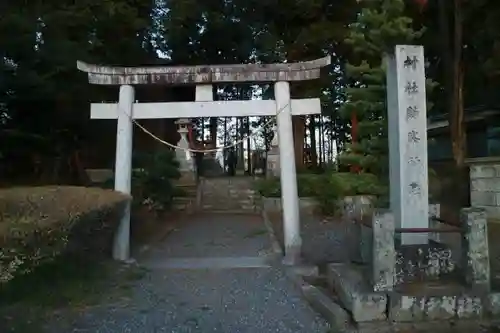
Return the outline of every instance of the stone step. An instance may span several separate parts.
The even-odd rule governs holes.
[[[196,199],[193,197],[189,197],[185,196],[187,197],[174,197],[173,200],[175,202],[190,202]]]
[[[198,188],[195,184],[195,186],[177,186],[177,189],[183,193],[181,194],[185,197],[196,197],[198,192]]]
[[[236,190],[232,190],[225,188],[209,188],[203,187],[203,192],[206,193],[218,193],[226,195],[241,195],[252,196],[256,196],[256,193],[252,191],[240,189]]]
[[[337,295],[343,307],[347,309],[352,314],[352,319],[356,322],[361,322],[382,321],[387,319],[386,313],[388,301],[387,295],[383,293],[373,291],[368,282],[367,276],[368,276],[366,268],[348,264],[329,264],[327,267],[327,283],[332,292]]]
[[[244,195],[231,195],[216,193],[208,193],[204,192],[203,194],[202,192],[202,196],[208,198],[220,198],[226,200],[232,199],[233,200],[256,200],[256,198],[252,196]]]
[[[194,210],[196,206],[196,198],[192,197],[174,197],[173,200],[172,205],[174,209],[182,211],[187,210]]]
[[[234,202],[232,203],[225,202],[227,203],[211,202],[201,202],[202,206],[218,207],[222,209],[229,207],[242,207],[240,208],[249,207],[258,207],[257,205],[249,204],[242,204]]]
[[[245,199],[238,200],[226,198],[215,198],[211,197],[213,198],[202,198],[201,202],[204,203],[226,205],[230,204],[245,205],[255,205],[256,203],[252,200],[243,200]]]
[[[252,202],[245,202],[226,200],[221,200],[223,201],[217,200],[202,200],[201,203],[203,205],[208,205],[225,207],[232,206],[258,206],[254,203]]]
[[[233,192],[240,192],[244,193],[253,194],[257,192],[251,187],[246,187],[248,186],[242,187],[235,187],[230,185],[224,184],[217,184],[212,186],[206,185],[208,184],[203,184],[202,187],[206,190],[216,191]]]
[[[224,178],[203,178],[201,181],[201,195],[202,209],[206,211],[237,212],[255,212],[259,211],[257,203],[257,198],[258,196],[253,188],[254,178],[246,177],[226,177]]]
[[[228,211],[238,211],[242,210],[247,211],[257,211],[259,207],[247,206],[237,206],[231,205],[233,206],[227,206],[213,205],[203,204],[201,208],[204,210],[209,210]]]
[[[206,191],[202,190],[201,193],[206,196],[215,196],[227,198],[240,198],[253,199],[257,196],[254,195],[250,195],[245,193],[232,193],[216,191]]]
[[[202,211],[207,213],[214,214],[223,214],[236,215],[243,214],[241,215],[252,214],[257,214],[260,212],[257,210],[253,210],[233,209],[223,209],[225,210],[209,208],[211,209],[202,209]]]
[[[243,180],[240,179],[240,177],[229,177],[225,178],[220,178],[212,179],[206,178],[202,179],[202,183],[206,188],[224,186],[224,188],[247,189],[254,190],[254,181],[252,178]]]

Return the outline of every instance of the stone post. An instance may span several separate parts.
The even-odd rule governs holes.
[[[133,127],[132,118],[133,114],[134,92],[133,86],[127,85],[121,85],[119,95],[117,127],[116,152],[115,163],[115,190],[130,195],[131,193],[132,159],[133,135]],[[130,201],[126,207],[115,236],[113,248],[113,258],[117,260],[125,261],[129,259],[130,253]]]
[[[280,149],[280,170],[284,231],[285,255],[284,263],[293,265],[300,260],[302,242],[300,232],[300,221],[296,172],[292,118],[291,110],[290,87],[289,82],[280,81],[275,84],[275,98],[278,115],[277,120]]]
[[[464,270],[466,282],[470,285],[473,290],[477,290],[490,292],[490,267],[488,241],[487,222],[487,216],[485,210],[481,208],[463,208],[460,212],[460,219],[464,232],[462,243],[463,254],[462,257],[463,262],[462,266]]]
[[[439,222],[432,218],[440,218],[440,204],[429,204],[429,220],[430,218],[429,224],[431,228],[439,228],[440,224]],[[429,238],[434,241],[439,243],[440,241],[441,243],[441,234],[436,232],[429,234]]]
[[[390,195],[390,206],[398,225],[403,228],[429,228],[428,209],[428,174],[426,96],[425,62],[423,46],[397,45],[393,54],[387,55],[387,88],[389,141]],[[428,233],[414,234],[401,234],[401,244],[428,244]]]
[[[360,224],[356,222],[355,201],[354,196],[347,196],[342,199],[342,210],[343,208],[342,216],[343,222],[345,225],[346,234],[348,235],[348,246],[349,260],[355,263],[361,262],[360,249],[359,250],[361,235],[361,228]]]
[[[366,264],[372,261],[372,257],[371,253],[373,246],[372,247],[373,234],[372,229],[361,223],[362,220],[373,213],[373,204],[374,198],[366,195],[358,195],[356,196],[348,196],[343,199],[343,211],[344,223],[346,223],[346,233],[348,234],[349,242],[349,260],[355,263]]]
[[[396,267],[396,254],[394,238],[395,234],[395,222],[392,212],[385,210],[376,210],[373,214],[373,257],[372,261],[373,277],[373,287],[374,291],[392,291],[395,283]]]

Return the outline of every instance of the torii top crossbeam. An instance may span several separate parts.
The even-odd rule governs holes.
[[[260,64],[211,65],[191,66],[155,66],[133,67],[121,67],[103,66],[77,61],[77,68],[82,71],[88,73],[89,83],[103,85],[130,85],[153,84],[175,85],[196,84],[251,82],[301,81],[320,78],[320,70],[331,63],[330,55],[322,58],[310,61],[294,63]]]

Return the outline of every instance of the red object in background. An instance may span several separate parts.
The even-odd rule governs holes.
[[[354,111],[351,116],[351,131],[352,143],[357,143],[358,127],[357,115]]]
[[[414,0],[415,3],[419,6],[420,12],[422,12],[426,6],[428,2],[428,0]]]
[[[358,140],[358,123],[357,116],[355,112],[353,112],[351,116],[351,132],[352,144],[356,144]],[[358,165],[351,165],[350,171],[353,173],[358,173],[361,171],[361,167]]]

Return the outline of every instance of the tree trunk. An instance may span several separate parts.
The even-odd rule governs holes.
[[[449,218],[458,219],[458,209],[462,206],[467,205],[469,194],[468,183],[467,169],[464,163],[466,156],[466,130],[464,120],[464,111],[462,90],[463,84],[463,69],[462,65],[463,41],[463,33],[462,0],[454,0],[451,2],[447,0],[439,0],[439,19],[441,33],[442,55],[444,70],[444,79],[443,81],[446,105],[446,109],[448,114],[450,138],[451,146],[455,168],[454,172],[450,175],[452,184],[446,191],[457,194],[453,200],[448,200],[444,199],[443,205],[448,206],[451,212],[457,212]],[[453,17],[453,24],[449,24]]]
[[[319,144],[318,148],[319,152],[319,165],[322,166],[324,161],[324,142],[323,127],[323,123],[321,115],[318,120],[318,126],[320,135],[319,136]]]
[[[318,160],[316,148],[317,147],[316,138],[316,120],[314,115],[310,115],[309,130],[310,134],[311,154],[311,161],[312,167],[316,168],[318,165]]]
[[[295,161],[297,170],[303,169],[304,163],[304,144],[305,124],[304,117],[300,116],[292,116],[292,122],[294,133],[294,139]]]
[[[247,144],[247,171],[250,176],[251,174],[252,167],[251,148],[250,127],[250,118],[248,117],[246,117],[246,132],[247,140],[246,138]]]
[[[201,128],[201,142],[204,143],[205,143],[205,118],[201,117],[203,118],[200,118]]]
[[[228,129],[227,122],[227,117],[224,117],[224,133],[223,142],[223,146],[226,147],[228,146],[228,136],[227,127]],[[224,170],[226,170],[227,162],[226,164],[227,156],[227,150],[225,149],[222,150],[223,160]]]
[[[454,0],[453,4],[454,20],[453,50],[452,73],[452,93],[449,120],[450,125],[453,155],[457,168],[463,168],[466,155],[466,132],[464,118],[463,95],[463,79],[462,56],[463,41],[462,0]]]
[[[329,133],[328,138],[328,162],[329,162],[333,160],[333,145],[335,141],[333,138],[332,131],[332,130],[331,126],[328,130]]]
[[[216,117],[212,117],[210,118],[209,119],[209,127],[210,139],[211,143],[215,145],[216,147],[217,141],[217,132],[218,118]]]
[[[238,152],[239,150],[237,169],[241,171],[242,170],[244,171],[245,167],[244,162],[244,143],[243,145],[244,131],[243,120],[242,116],[237,118],[238,126],[238,142],[239,140],[238,148]]]

